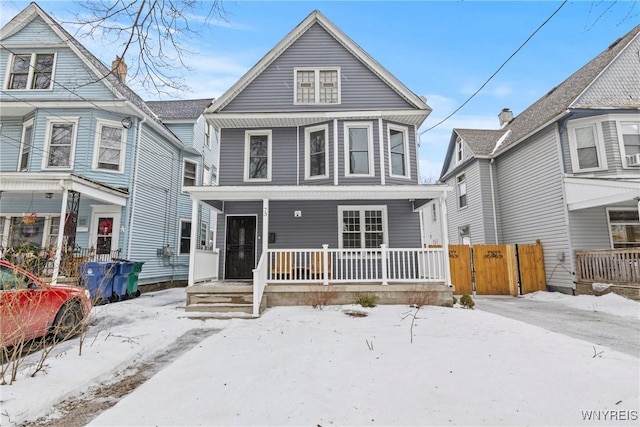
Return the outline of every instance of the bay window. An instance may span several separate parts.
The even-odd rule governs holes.
[[[78,118],[56,118],[47,118],[46,148],[43,158],[43,169],[72,169],[78,120]]]

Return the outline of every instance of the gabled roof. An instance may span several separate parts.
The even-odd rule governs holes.
[[[220,97],[207,109],[207,113],[214,113],[221,110],[228,104],[288,48],[316,23],[323,28],[352,54],[409,103],[418,109],[431,111],[425,100],[414,93],[368,54],[320,12],[316,10],[309,15],[274,47],[238,81]]]
[[[156,127],[172,140],[173,144],[180,148],[189,150],[161,121],[159,117],[147,105],[144,100],[117,77],[111,70],[89,51],[40,7],[36,3],[32,2],[0,30],[0,40],[3,40],[17,33],[39,16],[60,38],[85,64],[95,75],[97,80],[101,80],[118,98],[127,101],[140,111],[141,115],[147,116]]]
[[[464,129],[454,128],[452,133],[440,174],[440,178],[444,177],[449,167],[454,150],[456,141],[458,136],[461,138],[465,145],[469,147],[475,156],[490,156],[497,142],[506,134],[507,130],[491,130],[469,129]]]
[[[640,31],[640,25],[638,25],[621,38],[612,43],[608,48],[538,100],[511,121],[505,128],[512,131],[495,153],[496,155],[541,129],[551,122],[556,120],[568,110],[583,107],[578,102],[580,97],[634,39],[638,38]],[[628,99],[616,106],[609,105],[605,107],[625,109],[632,108],[637,109],[640,104],[640,99]],[[640,85],[637,80],[635,90],[639,91]],[[590,108],[598,108],[598,106],[590,106]]]
[[[166,122],[174,120],[195,120],[202,115],[207,107],[212,103],[213,99],[207,98],[208,99],[186,100],[156,101],[147,101],[146,103],[162,120]]]

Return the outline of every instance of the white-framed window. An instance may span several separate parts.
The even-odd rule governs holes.
[[[201,249],[205,249],[207,245],[208,229],[207,223],[201,220],[200,225],[199,237],[200,239],[200,247]]]
[[[344,124],[344,130],[345,170],[345,176],[374,176],[374,160],[372,132],[372,127],[371,123],[350,122]]]
[[[389,124],[387,128],[388,138],[389,143],[388,147],[389,165],[390,176],[393,177],[410,178],[410,172],[409,151],[408,130],[406,127]]]
[[[21,140],[20,156],[19,160],[18,171],[28,171],[32,144],[33,126],[34,121],[35,120],[31,119],[23,123],[23,128]]]
[[[244,177],[244,181],[271,181],[272,171],[272,134],[271,130],[253,130],[245,132],[245,154]]]
[[[207,186],[212,185],[211,176],[211,170],[210,166],[206,165],[204,165],[203,170],[203,185]]]
[[[461,174],[456,177],[456,184],[458,200],[458,208],[463,208],[467,206],[467,198],[466,179],[465,174]]]
[[[620,143],[623,162],[623,167],[633,167],[635,168],[640,167],[640,120],[636,121],[621,121],[617,123],[618,132],[618,136]]]
[[[120,122],[108,121],[99,119],[96,123],[96,133],[94,145],[93,170],[97,170],[115,172],[124,172],[125,152],[126,130]]]
[[[611,243],[611,247],[615,249],[619,248],[640,247],[640,223],[638,209],[634,208],[622,209],[624,208],[607,208],[607,214]]]
[[[329,176],[328,133],[328,125],[323,125],[311,127],[305,129],[305,179],[321,178],[325,178]]]
[[[183,187],[188,186],[193,186],[197,185],[197,163],[186,159],[183,159],[183,176],[182,183]]]
[[[470,226],[468,225],[463,225],[465,226],[461,226],[458,228],[459,234],[459,240],[461,244],[470,245],[471,243],[470,236]]]
[[[209,123],[205,123],[205,138],[204,143],[205,147],[210,148],[211,148],[211,141],[213,132],[213,128],[212,127]]]
[[[338,206],[339,236],[339,248],[351,249],[379,248],[381,244],[388,244],[388,239],[387,210],[386,206]]]
[[[592,118],[588,119],[581,119],[570,122],[567,126],[573,172],[584,172],[600,170],[607,170],[607,165],[605,151],[603,134],[600,122]],[[602,118],[597,119],[602,121]]]
[[[298,67],[294,69],[294,104],[340,104],[341,100],[340,87],[340,68],[300,68]]]
[[[456,140],[456,163],[460,163],[463,159],[463,150],[464,144],[462,139],[459,135]]]
[[[437,206],[434,202],[431,206],[431,216],[432,222],[436,222],[437,220]]]
[[[212,165],[211,168],[211,185],[217,185],[218,183],[218,169],[216,165]]]
[[[45,151],[43,157],[43,169],[73,169],[73,161],[77,131],[77,127],[79,118],[75,117],[57,117],[53,118],[47,118],[47,128],[45,137],[46,145]]]
[[[180,222],[179,250],[179,255],[185,255],[190,253],[191,237],[191,221],[189,220],[181,219]]]
[[[52,88],[53,76],[53,72],[55,65],[55,53],[27,53],[25,54],[13,54],[9,62],[9,67],[7,71],[7,76],[4,90],[48,90]]]

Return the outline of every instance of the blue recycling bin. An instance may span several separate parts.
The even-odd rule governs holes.
[[[134,263],[129,261],[120,261],[116,263],[113,289],[113,293],[118,295],[120,301],[129,298],[129,295],[127,291],[127,287],[130,275],[133,269]]]
[[[116,263],[110,262],[86,262],[79,265],[79,269],[82,285],[88,289],[95,305],[103,304],[109,302],[113,302],[120,298],[114,291],[114,279],[116,271]]]

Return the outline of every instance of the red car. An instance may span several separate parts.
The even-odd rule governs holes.
[[[89,291],[80,287],[69,285],[49,285],[36,276],[4,260],[0,260],[0,348],[5,348],[17,345],[33,339],[51,334],[58,340],[62,340],[79,333],[82,323],[89,313],[92,306]]]

